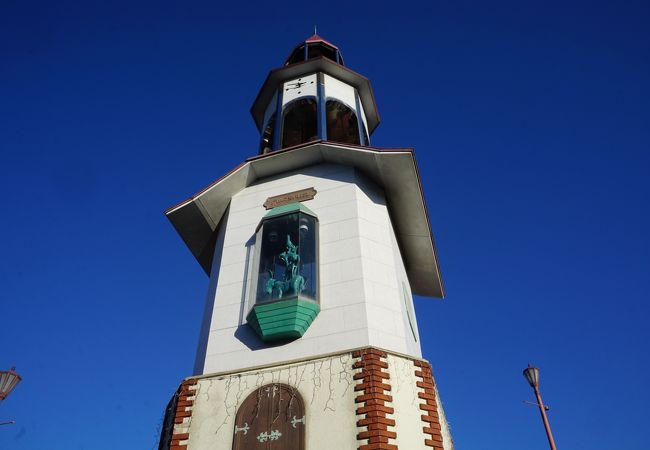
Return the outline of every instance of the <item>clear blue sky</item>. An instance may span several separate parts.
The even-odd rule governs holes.
[[[192,194],[256,152],[259,137],[248,110],[269,69],[279,66],[295,44],[310,35],[316,22],[321,35],[340,46],[348,66],[370,78],[383,121],[371,139],[375,147],[416,147],[448,297],[443,301],[415,299],[425,356],[431,361],[458,449],[540,450],[548,448],[537,410],[521,402],[533,396],[520,371],[530,362],[540,365],[542,389],[559,449],[647,449],[650,436],[649,340],[650,224],[648,175],[650,168],[650,6],[647,1],[603,2],[347,2],[231,3],[226,7],[213,2],[36,2],[4,0],[0,5],[0,188],[3,210],[0,222],[0,367],[16,366],[25,379],[0,407],[0,419],[15,418],[17,425],[0,427],[0,450],[83,449],[150,449],[156,446],[164,406],[182,378],[191,373],[207,283],[204,274],[162,213],[166,208]]]

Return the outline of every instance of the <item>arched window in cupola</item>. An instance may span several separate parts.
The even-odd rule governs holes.
[[[337,61],[337,50],[330,46],[323,43],[317,43],[308,45],[308,59],[312,59],[320,57],[324,57],[333,61]]]
[[[284,108],[282,130],[282,143],[281,148],[285,148],[290,147],[318,139],[317,126],[317,103],[315,98],[301,98],[290,103]]]
[[[353,109],[339,101],[334,99],[329,99],[326,103],[327,140],[329,141],[360,145],[359,125],[357,117]]]
[[[235,419],[233,443],[232,450],[305,450],[305,433],[306,421],[303,400],[296,389],[288,385],[275,383],[263,386],[257,389],[246,398],[239,408]]]

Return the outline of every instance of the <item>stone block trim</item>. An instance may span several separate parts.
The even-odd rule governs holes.
[[[359,359],[353,364],[353,368],[361,370],[352,377],[360,382],[353,388],[358,393],[354,401],[359,405],[356,410],[357,415],[363,417],[357,421],[357,427],[367,427],[366,431],[358,432],[357,441],[367,441],[367,443],[360,443],[358,450],[398,450],[397,445],[392,444],[398,435],[388,427],[395,428],[395,420],[391,417],[395,410],[385,404],[391,403],[393,399],[390,394],[391,388],[389,381],[388,365],[386,361],[387,353],[373,348],[366,348],[352,352],[352,356]]]
[[[423,423],[423,431],[426,436],[424,440],[425,445],[436,450],[444,450],[440,419],[438,411],[438,403],[435,385],[430,364],[428,362],[420,360],[414,360],[415,376],[421,380],[416,382],[417,387],[419,387],[418,397],[424,401],[419,407],[422,412],[421,419]]]
[[[196,391],[198,388],[198,380],[194,379],[189,379],[180,384],[178,391],[178,399],[174,419],[174,428],[170,443],[169,450],[187,450],[188,446],[189,432],[188,434]]]

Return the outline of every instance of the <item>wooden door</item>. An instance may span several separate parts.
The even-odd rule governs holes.
[[[292,387],[282,384],[269,384],[258,389],[249,395],[244,401],[237,412],[234,429],[233,450],[304,450],[306,420],[304,412],[304,404],[298,392]]]

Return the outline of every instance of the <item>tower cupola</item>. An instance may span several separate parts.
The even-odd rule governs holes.
[[[318,35],[314,34],[303,42],[295,47],[285,62],[285,66],[320,57],[324,57],[336,62],[338,64],[344,65],[342,56],[337,46],[327,41]]]
[[[314,141],[325,141],[364,146],[370,146],[369,136],[380,122],[369,80],[344,66],[341,53],[337,46],[315,34],[293,48],[283,67],[272,70],[267,77],[251,109],[252,115],[261,134],[259,153],[263,154]]]

